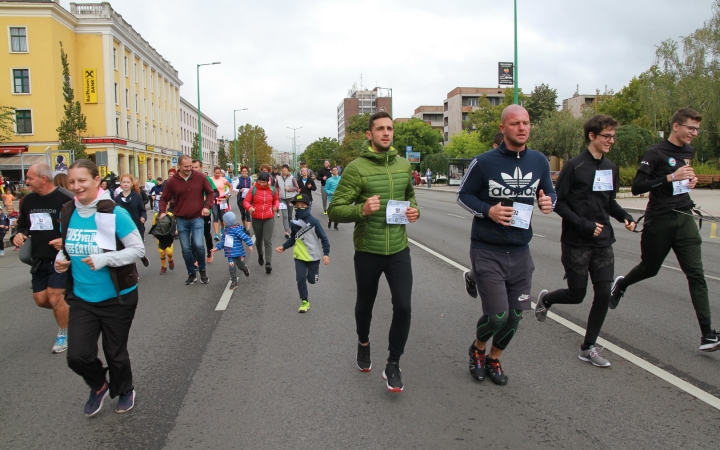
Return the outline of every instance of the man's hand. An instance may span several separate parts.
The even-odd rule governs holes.
[[[363,216],[368,216],[372,214],[380,209],[380,198],[377,194],[367,199],[365,203],[362,208],[362,212]]]
[[[48,244],[54,248],[54,249],[59,251],[62,247],[62,238],[57,238],[48,242]]]
[[[209,209],[205,208],[203,208],[202,212],[202,216],[205,216],[206,217],[210,215],[210,213]]]
[[[406,211],[406,215],[410,223],[414,223],[419,217],[419,213],[418,209],[412,207],[408,207]]]
[[[633,221],[634,222],[629,222],[627,219],[623,222],[625,222],[625,228],[630,231],[633,232],[635,229],[637,225],[637,223]]]
[[[63,273],[67,271],[71,263],[69,260],[56,260],[55,263],[55,270],[60,273]]]
[[[158,217],[158,221],[159,220],[166,216],[166,213],[160,213]]]
[[[597,237],[601,233],[604,226],[605,225],[599,224],[601,223],[596,223],[596,227],[593,234],[593,237]]]
[[[140,220],[142,224],[144,224],[146,220],[146,219],[141,217]]]
[[[538,205],[544,214],[548,214],[552,212],[552,198],[545,195],[543,190],[541,189],[538,196]]]
[[[686,179],[689,180],[695,178],[694,170],[690,165],[685,165],[674,172],[672,176],[668,176],[669,180],[667,181],[673,181],[674,176],[674,181],[681,181]]]
[[[284,248],[283,246],[280,246],[276,248],[276,252],[281,253],[283,253],[285,249]]]
[[[514,213],[514,208],[511,206],[502,206],[500,201],[489,209],[488,214],[491,220],[504,226],[509,226]]]
[[[324,181],[328,178],[326,176],[323,176],[322,180]]]
[[[95,267],[91,257],[89,256],[82,259],[81,262],[85,263],[92,269],[90,270],[95,270]]]
[[[692,177],[688,183],[688,188],[693,189],[696,187],[698,180],[698,178],[696,177]]]
[[[17,233],[14,238],[12,243],[16,246],[22,246],[27,239],[27,238],[28,237],[21,233]]]
[[[324,265],[328,265],[330,261],[330,259],[328,255],[324,255],[323,257],[323,261]]]

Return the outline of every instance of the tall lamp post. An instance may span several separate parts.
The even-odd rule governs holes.
[[[200,95],[200,87],[199,70],[201,66],[221,64],[221,62],[213,62],[211,63],[197,64],[197,92],[198,100],[197,104],[198,118],[198,158],[201,162],[203,161],[202,140],[202,127],[201,118]]]
[[[249,109],[247,108],[243,108],[241,109],[236,109],[233,111],[234,115],[234,137],[235,135],[234,142],[234,169],[237,174],[239,174],[237,157],[237,138],[238,136],[236,122],[236,112],[239,111],[243,111]]]
[[[296,169],[296,160],[297,155],[296,148],[296,130],[304,128],[302,127],[293,128],[291,127],[285,127],[292,130],[293,130],[293,157],[294,162],[293,165],[295,166],[294,169]]]
[[[255,167],[255,140],[257,129],[257,124],[253,133],[252,146],[252,164],[253,172],[254,174],[256,170]]]
[[[518,65],[517,28],[517,0],[514,0],[514,75],[514,104],[519,104],[518,83]]]

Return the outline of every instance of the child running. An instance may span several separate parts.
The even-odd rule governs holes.
[[[236,269],[239,268],[248,278],[250,274],[245,262],[245,254],[243,242],[247,244],[249,253],[253,251],[253,241],[246,233],[244,229],[240,224],[236,223],[236,215],[232,212],[226,212],[222,217],[225,227],[222,235],[215,248],[211,249],[213,253],[224,248],[226,257],[228,258],[231,281],[230,289],[233,290],[238,286]]]
[[[291,222],[291,236],[282,246],[276,248],[276,252],[281,253],[294,245],[293,256],[295,260],[296,278],[301,304],[298,313],[305,313],[309,310],[308,291],[306,281],[313,285],[319,280],[319,268],[321,255],[324,264],[329,265],[330,243],[318,219],[312,216],[308,208],[311,200],[306,195],[301,193],[295,196],[292,202],[294,206],[296,219]]]
[[[167,270],[167,264],[169,264],[170,271],[174,269],[173,250],[173,245],[175,237],[178,233],[176,227],[176,221],[169,209],[167,213],[161,220],[163,221],[158,226],[158,220],[159,214],[155,214],[150,232],[158,241],[158,251],[160,255],[161,263],[161,267],[160,274],[165,274]]]

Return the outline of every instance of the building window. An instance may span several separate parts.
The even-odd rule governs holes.
[[[31,110],[16,110],[16,134],[32,134],[32,115]]]
[[[117,69],[117,48],[113,47],[113,66],[116,71]]]
[[[129,91],[127,88],[125,91],[125,95],[126,109],[130,110],[129,105]]]
[[[127,78],[128,76],[128,58],[126,55],[124,58],[124,73]]]
[[[130,138],[130,122],[128,119],[126,122],[126,126],[127,138]]]
[[[135,110],[137,113],[138,109],[138,94],[135,94]]]
[[[25,27],[10,27],[11,45],[11,52],[25,53],[28,52],[27,39],[27,31]]]
[[[118,96],[118,84],[116,83],[114,83],[114,98],[116,106],[118,103],[119,105]]]
[[[24,93],[30,93],[29,73],[29,69],[13,69],[13,92],[17,94]]]

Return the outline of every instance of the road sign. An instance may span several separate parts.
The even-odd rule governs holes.
[[[176,165],[178,162],[178,158],[176,157],[172,157],[171,163],[174,165]]]
[[[514,64],[511,62],[499,62],[499,74],[498,83],[501,85],[514,85]]]
[[[410,151],[406,152],[406,158],[408,162],[418,164],[420,163],[420,159],[421,153],[419,152],[413,152]]]
[[[146,162],[146,155],[144,154],[139,154],[138,157],[138,163],[141,164],[145,164]]]
[[[412,152],[413,147],[411,146],[406,146],[406,152]]]

